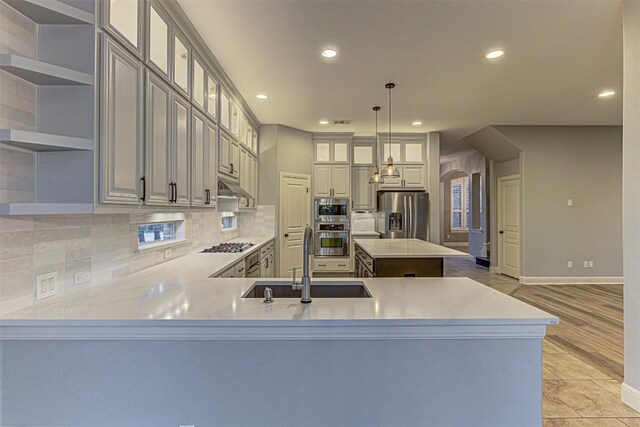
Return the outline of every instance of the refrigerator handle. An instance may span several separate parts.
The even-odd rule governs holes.
[[[409,212],[408,210],[410,217],[409,222],[410,226],[409,227],[409,235],[410,239],[415,237],[413,233],[414,228],[413,219],[413,212],[412,201],[413,197],[408,197],[409,203]]]
[[[408,237],[408,217],[407,204],[407,200],[406,196],[403,196],[403,215],[402,222],[403,220],[402,227],[403,237],[406,238]]]

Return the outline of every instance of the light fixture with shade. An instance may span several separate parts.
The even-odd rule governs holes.
[[[394,166],[392,157],[391,152],[391,140],[392,136],[391,127],[392,113],[391,106],[392,108],[391,96],[391,92],[395,85],[394,83],[388,83],[384,86],[389,90],[389,141],[388,139],[389,147],[389,156],[387,160],[387,166],[382,170],[381,174],[382,178],[400,178],[400,172],[398,168]]]
[[[381,108],[378,106],[376,106],[372,108],[375,113],[375,136],[376,142],[375,147],[375,165],[376,165],[374,173],[369,180],[369,184],[383,184],[384,180],[380,174],[379,169],[377,152],[378,142],[378,112]]]

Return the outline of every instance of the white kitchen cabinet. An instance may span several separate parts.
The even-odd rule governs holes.
[[[208,196],[205,190],[206,183],[208,179],[208,171],[206,170],[208,159],[205,153],[207,151],[208,139],[206,121],[205,115],[192,108],[191,128],[192,152],[192,170],[191,181],[192,185],[191,194],[191,205],[196,206],[204,206],[208,200]]]
[[[347,165],[315,165],[314,170],[314,197],[337,197],[348,198],[350,195],[350,167]]]
[[[353,165],[374,165],[374,151],[375,149],[373,145],[353,145]]]
[[[217,96],[218,85],[216,81],[213,77],[211,72],[207,72],[207,91],[206,95],[207,99],[206,101],[207,105],[207,112],[212,119],[217,120],[218,116],[217,110],[217,106],[218,94]]]
[[[400,178],[384,178],[384,184],[380,184],[380,189],[412,189],[423,190],[426,188],[425,169],[425,165],[396,165],[400,171]]]
[[[258,187],[258,159],[254,156],[250,156],[249,160],[250,166],[250,194],[252,195],[252,199],[250,202],[250,207],[254,208],[257,207]]]
[[[424,156],[424,143],[420,141],[400,141],[392,140],[391,144],[391,154],[395,164],[424,164],[425,161]],[[386,165],[389,154],[389,143],[381,139],[380,143],[382,147],[382,154],[379,160],[380,165]]]
[[[373,184],[369,184],[369,180],[373,173],[375,168],[371,166],[354,166],[352,169],[352,210],[376,210],[376,195],[377,185]]]
[[[252,144],[252,148],[254,152],[254,153],[258,153],[258,144],[259,136],[258,131],[257,129],[253,129],[252,138],[253,139]]]
[[[146,187],[143,191],[145,205],[168,205],[171,195],[170,185],[172,169],[171,120],[171,88],[151,72],[147,71],[146,76],[146,115],[145,164],[145,183]]]
[[[249,165],[249,153],[247,149],[243,147],[240,148],[239,181],[240,187],[249,193],[250,176]]]
[[[169,32],[169,20],[156,2],[149,2],[147,46],[147,56],[148,64],[165,76],[169,76],[170,41]]]
[[[253,154],[245,147],[240,147],[240,178],[239,182],[242,189],[252,196],[248,198],[242,198],[240,205],[243,208],[253,208],[256,206],[257,190],[257,160]]]
[[[173,38],[173,80],[175,84],[185,95],[189,96],[189,70],[190,56],[188,47],[182,36],[175,32]]]
[[[100,200],[104,203],[118,203],[137,204],[141,202],[144,188],[143,167],[143,122],[143,85],[144,78],[143,65],[134,56],[107,37],[102,37],[102,44],[102,80],[103,106],[101,110],[101,136],[102,140],[100,157],[101,165],[101,183]]]
[[[192,206],[215,206],[216,176],[215,172],[217,144],[217,134],[215,125],[202,114],[196,110],[192,110],[192,131],[191,135],[192,141],[192,177],[191,202]]]
[[[220,121],[219,123],[225,130],[230,131],[231,127],[230,113],[231,109],[231,103],[230,98],[228,94],[225,90],[221,88],[220,93]]]
[[[217,205],[217,175],[216,170],[218,150],[217,126],[212,121],[207,121],[206,126],[206,135],[207,137],[205,151],[205,156],[208,160],[205,164],[205,191],[207,198],[205,204],[214,207]]]
[[[240,154],[238,144],[225,132],[220,132],[219,143],[219,158],[218,169],[219,173],[223,174],[231,178],[238,179],[240,178]]]
[[[230,101],[230,130],[232,134],[237,140],[239,136],[240,120],[240,111],[238,107],[234,101]]]
[[[204,112],[207,93],[207,85],[204,68],[200,59],[194,55],[194,58],[192,64],[192,80],[193,84],[192,89],[192,97],[194,104],[201,108]]]
[[[109,34],[117,39],[122,43],[127,45],[139,54],[142,54],[142,24],[144,12],[144,2],[133,1],[129,0],[106,0],[101,3],[104,7],[102,15],[103,17],[103,26],[109,33]]]
[[[247,141],[246,135],[247,131],[247,126],[248,124],[246,118],[244,114],[240,113],[239,118],[239,134],[238,132],[239,139],[239,143],[246,147],[248,146]]]
[[[173,204],[183,206],[189,206],[191,185],[190,178],[190,159],[191,155],[190,130],[190,106],[188,102],[178,95],[174,93],[172,104],[173,109],[172,114],[172,149],[173,163],[172,167],[173,187],[171,200]]]
[[[343,141],[315,141],[315,163],[349,163],[350,159],[349,153],[350,147],[349,142]]]

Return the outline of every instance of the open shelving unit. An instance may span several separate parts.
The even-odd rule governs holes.
[[[93,83],[93,76],[89,74],[35,60],[12,54],[0,54],[0,68],[34,84],[44,86],[68,86],[82,85],[91,86]]]
[[[84,214],[94,212],[94,138],[95,12],[96,2],[92,0],[2,0],[37,25],[35,51],[38,57],[28,57],[19,52],[0,52],[0,69],[36,86],[35,129],[0,129],[0,144],[7,149],[16,148],[33,152],[35,169],[34,184],[34,197],[31,202],[4,200],[0,204],[0,215],[27,215]]]

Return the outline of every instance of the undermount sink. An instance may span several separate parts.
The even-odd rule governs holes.
[[[312,281],[311,286],[311,298],[371,298],[371,295],[362,281]],[[301,290],[293,290],[290,282],[281,281],[277,282],[257,281],[252,286],[241,298],[264,298],[264,291],[266,287],[271,288],[273,299],[284,298],[301,298]]]

